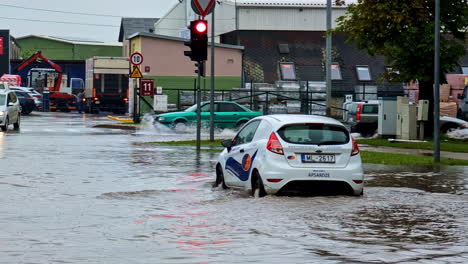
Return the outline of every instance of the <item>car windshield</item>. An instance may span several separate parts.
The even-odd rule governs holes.
[[[334,125],[326,124],[295,124],[291,125],[288,125],[281,128],[278,133],[283,140],[289,143],[298,144],[325,145],[337,145],[344,144],[348,143],[350,139],[348,131],[343,127]]]
[[[378,105],[364,105],[362,109],[362,113],[365,114],[378,114]]]
[[[190,107],[183,111],[188,112],[195,112],[197,108],[197,105],[196,104]]]
[[[6,100],[6,96],[4,95],[0,95],[0,105],[4,105]]]

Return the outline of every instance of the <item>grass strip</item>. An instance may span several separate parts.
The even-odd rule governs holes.
[[[412,149],[433,150],[433,142],[390,142],[386,139],[359,139],[356,141],[360,144],[365,144],[371,146],[378,146],[398,148],[408,149]],[[443,151],[464,153],[468,153],[468,141],[464,140],[453,140],[451,139],[446,142],[442,141],[441,144],[441,150]]]
[[[434,165],[433,161],[433,157],[429,156],[388,153],[374,152],[362,151],[361,156],[363,163],[380,164],[391,165],[430,166]],[[212,142],[208,140],[202,140],[201,143],[202,148],[201,151],[205,152],[209,152],[220,153],[223,149],[221,145],[222,140],[216,140]],[[189,141],[181,141],[159,142],[149,142],[152,144],[163,146],[185,146],[196,147],[196,140],[191,140]],[[447,165],[468,166],[468,160],[462,160],[445,158],[441,158],[441,165]]]

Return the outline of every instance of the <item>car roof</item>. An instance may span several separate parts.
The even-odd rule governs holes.
[[[320,116],[316,115],[294,114],[277,114],[273,115],[267,115],[259,117],[258,118],[267,120],[271,122],[275,127],[281,127],[288,124],[305,123],[318,123],[331,124],[340,126],[344,126],[343,124],[335,119],[328,117]]]
[[[237,102],[231,101],[214,101],[214,103],[232,103],[239,104]],[[201,103],[201,104],[210,103],[210,101],[204,101],[202,102]]]

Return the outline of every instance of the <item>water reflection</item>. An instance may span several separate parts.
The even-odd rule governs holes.
[[[5,132],[0,132],[0,159],[3,159],[4,157],[4,142]]]
[[[440,193],[467,194],[467,183],[468,167],[456,166],[444,166],[434,167],[414,166],[410,167],[406,166],[367,165],[365,169],[366,173],[366,186],[373,186],[377,187],[381,186],[390,187],[398,187],[413,188],[429,192]]]

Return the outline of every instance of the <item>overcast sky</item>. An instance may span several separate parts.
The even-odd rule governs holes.
[[[26,35],[43,35],[69,37],[73,37],[106,41],[117,42],[121,19],[118,17],[153,17],[158,18],[164,15],[179,0],[141,0],[137,1],[123,0],[35,0],[0,0],[0,29],[10,29],[11,33],[14,37],[18,37]],[[7,7],[1,5],[11,5],[24,7],[82,13],[88,13],[118,16],[114,17],[79,15],[31,10],[20,8]],[[97,26],[53,23],[33,21],[6,19],[5,18],[54,21],[106,25],[112,26]]]

